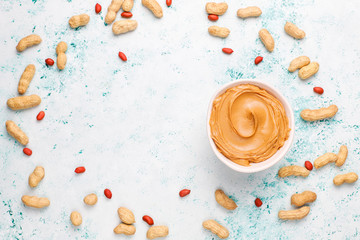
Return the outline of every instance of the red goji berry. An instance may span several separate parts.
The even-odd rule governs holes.
[[[255,58],[255,61],[254,61],[257,66],[261,61],[262,63],[263,57],[259,56]]]
[[[213,14],[209,14],[208,17],[209,20],[212,21],[217,21],[219,19],[218,15]]]
[[[153,225],[154,223],[153,219],[149,216],[148,215],[144,215],[142,218],[144,222],[145,221],[148,225]]]
[[[97,14],[101,12],[102,6],[101,5],[97,3],[95,6],[95,11]]]
[[[172,0],[166,0],[166,4],[169,8],[171,6],[172,2]]]
[[[124,61],[127,61],[127,57],[126,56],[123,52],[119,52],[119,54],[118,54],[120,59]]]
[[[306,169],[310,170],[309,171],[313,170],[313,166],[311,162],[309,161],[305,161],[304,165]]]
[[[109,189],[105,189],[104,191],[104,195],[109,199],[113,198],[112,197],[112,193]]]
[[[234,51],[230,48],[223,48],[222,51],[227,54],[232,54],[233,52]]]
[[[262,206],[263,203],[262,203],[261,199],[257,198],[255,200],[255,205],[258,207]]]
[[[323,88],[319,87],[314,87],[313,90],[314,92],[320,94],[320,95],[324,93],[324,92]]]
[[[121,17],[126,18],[130,18],[134,15],[130,12],[122,12],[121,15]]]
[[[32,154],[32,150],[28,148],[24,148],[23,150],[24,154],[28,155],[29,156],[33,155]]]
[[[180,197],[184,197],[190,194],[191,190],[187,189],[184,189],[180,191],[179,194]]]
[[[42,120],[44,118],[45,114],[45,112],[44,111],[40,111],[37,116],[38,117],[36,117],[38,121]]]
[[[77,174],[81,173],[84,173],[86,171],[85,167],[81,166],[83,167],[78,167],[75,169],[75,173],[79,173]]]
[[[46,65],[51,66],[55,65],[54,64],[54,60],[50,58],[49,58],[45,59],[45,61]]]

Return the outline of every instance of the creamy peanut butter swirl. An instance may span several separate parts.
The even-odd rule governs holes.
[[[265,90],[250,84],[242,84],[229,89],[214,100],[210,120],[211,136],[219,151],[226,157],[236,163],[241,165],[248,166],[252,163],[257,163],[268,159],[272,156],[282,147],[289,136],[290,131],[289,122],[282,104],[279,100]]]

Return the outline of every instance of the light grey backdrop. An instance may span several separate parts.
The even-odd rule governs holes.
[[[110,26],[104,26],[103,20],[110,0],[102,0],[103,11],[99,16],[94,13],[95,1],[2,0],[0,10],[1,33],[0,38],[0,177],[0,239],[128,239],[113,234],[113,229],[119,222],[116,210],[122,205],[134,210],[137,232],[134,239],[144,239],[148,227],[140,218],[145,214],[152,215],[156,224],[167,224],[171,230],[168,239],[213,239],[214,235],[202,229],[201,221],[213,217],[228,227],[231,233],[230,239],[358,239],[360,215],[359,184],[337,187],[333,186],[332,179],[339,172],[355,171],[359,173],[359,105],[360,49],[359,15],[360,4],[359,0],[337,1],[302,1],[228,0],[229,10],[216,24],[231,29],[231,35],[224,40],[209,36],[207,29],[211,24],[205,12],[205,1],[187,1],[173,0],[172,8],[167,8],[164,0],[159,1],[165,13],[163,19],[157,19],[136,0],[133,13],[139,25],[135,31],[124,35],[113,36]],[[236,173],[217,160],[210,148],[206,133],[206,115],[210,97],[223,84],[241,78],[253,78],[263,80],[282,90],[294,109],[296,120],[296,129],[294,143],[286,158],[267,171],[249,175]],[[345,165],[340,169],[332,165],[311,173],[307,179],[296,178],[279,179],[276,174],[280,167],[290,164],[302,164],[328,151],[337,152],[341,143],[349,146],[349,156]],[[6,99],[17,95],[17,84],[23,70],[30,63],[35,64],[37,71],[27,93],[42,96],[42,105],[29,110],[14,112],[6,108]],[[311,213],[304,220],[292,222],[278,221],[277,210],[290,208],[290,195],[304,190],[313,190],[319,195],[317,201],[311,205]],[[287,71],[289,61],[300,55],[306,55],[321,64],[319,74],[307,81],[302,81]],[[339,105],[339,111],[334,119],[313,123],[306,123],[299,118],[301,109],[327,106],[332,103]],[[33,155],[29,158],[22,153],[22,147],[7,134],[4,125],[7,119],[14,120],[28,134]],[[68,43],[66,70],[59,72],[56,67],[45,67],[44,58],[56,58],[55,47],[60,40]],[[51,206],[43,210],[25,208],[20,200],[23,194],[46,196],[51,199]],[[214,198],[214,191],[221,186],[239,205],[237,210],[229,212],[218,206]],[[44,39],[40,45],[18,54],[14,48],[21,38],[32,33],[38,34]],[[258,4],[264,13],[260,18],[243,20],[236,17],[237,8]],[[27,178],[37,164],[44,166],[46,171],[45,178],[34,191],[28,187]],[[297,41],[285,34],[283,28],[286,20],[293,21],[307,33],[305,40]],[[263,26],[273,34],[276,44],[274,52],[268,54],[258,37],[258,32]],[[70,29],[67,22],[71,15],[88,13],[92,19],[87,26],[78,30]],[[68,219],[72,210],[79,210],[84,218],[81,227],[74,228]],[[90,192],[98,193],[99,203],[93,207],[86,207],[81,199]],[[193,190],[188,197],[180,199],[177,192],[184,187]],[[84,175],[74,175],[74,169],[82,164],[88,169]],[[326,91],[321,97],[313,93],[313,86],[322,86]],[[102,195],[105,187],[113,191],[113,197],[110,201]],[[38,123],[35,118],[39,110],[45,110],[46,118]],[[118,50],[127,53],[128,62],[124,63],[117,56]],[[231,56],[221,53],[222,47],[230,47],[235,51]],[[265,204],[260,208],[256,208],[253,201],[259,196]],[[258,54],[265,58],[257,67],[252,61]]]

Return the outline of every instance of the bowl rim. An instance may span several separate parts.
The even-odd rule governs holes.
[[[261,80],[253,79],[239,79],[223,85],[218,89],[214,93],[210,100],[207,116],[207,133],[210,145],[217,158],[230,168],[238,172],[245,173],[253,173],[262,171],[267,169],[271,167],[280,161],[286,154],[290,149],[292,145],[295,131],[295,123],[294,114],[291,106],[287,99],[283,96],[281,92],[268,83]],[[246,167],[235,163],[229,159],[219,152],[211,136],[210,122],[210,118],[212,110],[213,102],[215,99],[217,97],[228,89],[243,84],[251,84],[259,87],[267,91],[279,100],[283,105],[287,116],[289,120],[289,124],[290,132],[289,137],[284,144],[273,156],[266,160],[260,163],[252,163],[250,167]],[[257,164],[261,164],[257,166]]]

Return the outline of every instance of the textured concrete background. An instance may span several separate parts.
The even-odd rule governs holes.
[[[136,0],[132,13],[139,24],[137,31],[114,37],[110,26],[104,26],[104,19],[109,0],[100,1],[103,7],[101,15],[94,14],[95,1],[63,0],[51,1],[35,0],[31,1],[1,0],[0,19],[2,30],[0,37],[0,124],[0,219],[0,239],[131,239],[113,234],[113,229],[119,222],[116,209],[123,205],[133,210],[136,216],[137,233],[132,239],[144,239],[147,227],[140,218],[145,214],[152,215],[156,224],[167,224],[171,230],[168,239],[214,239],[214,235],[202,229],[201,221],[213,217],[230,229],[230,239],[359,239],[360,204],[359,183],[335,187],[331,179],[340,172],[359,171],[359,107],[360,49],[359,15],[360,4],[358,0],[339,1],[313,0],[295,1],[287,0],[270,1],[260,0],[228,1],[229,9],[216,24],[232,29],[230,36],[224,40],[208,36],[207,27],[211,25],[204,10],[205,1],[173,1],[173,7],[167,8],[164,0],[159,1],[165,13],[163,19],[157,19]],[[249,175],[236,173],[217,160],[210,148],[206,133],[206,113],[210,97],[222,84],[241,78],[254,78],[264,80],[281,89],[292,105],[296,116],[296,132],[293,146],[285,159],[267,171]],[[338,168],[332,165],[311,173],[307,179],[298,178],[278,179],[277,172],[280,167],[290,164],[302,164],[328,151],[337,152],[341,143],[349,146],[349,156],[345,166]],[[39,94],[43,100],[40,106],[29,110],[15,112],[6,108],[6,99],[17,95],[17,84],[23,70],[30,63],[35,64],[37,70],[27,94]],[[318,194],[318,200],[312,204],[310,214],[301,221],[281,221],[276,217],[279,209],[290,209],[290,195],[304,190],[312,190]],[[307,81],[302,81],[287,71],[289,61],[300,55],[307,55],[321,64],[319,74]],[[313,123],[306,123],[299,118],[301,109],[327,106],[332,103],[339,105],[339,111],[334,119]],[[28,134],[33,155],[29,158],[22,153],[22,147],[6,133],[4,124],[7,119],[14,120]],[[55,59],[55,47],[60,40],[68,42],[68,63],[64,71],[59,72],[56,67],[46,67],[43,60],[49,57]],[[214,191],[219,187],[223,188],[240,206],[230,213],[218,206],[214,198]],[[29,209],[20,202],[23,194],[45,196],[51,199],[51,206],[45,209]],[[39,34],[43,40],[41,44],[18,55],[14,47],[21,38],[32,33]],[[236,17],[237,8],[258,4],[264,12],[260,18],[243,20]],[[292,21],[306,31],[307,37],[297,42],[282,31],[286,20]],[[37,164],[45,167],[46,176],[39,186],[33,190],[28,187],[27,178]],[[276,44],[274,52],[268,54],[258,37],[258,31],[264,26],[273,34]],[[67,22],[71,15],[88,13],[92,19],[87,26],[77,30],[70,29]],[[81,211],[84,224],[74,229],[68,217],[73,210]],[[88,208],[82,201],[83,197],[93,191],[100,197],[97,205]],[[181,200],[177,192],[184,187],[192,189],[192,194]],[[88,169],[84,175],[74,175],[74,169],[82,164]],[[320,97],[311,91],[314,86],[322,86],[326,92]],[[105,187],[113,191],[113,197],[110,201],[102,195]],[[126,52],[129,62],[123,63],[117,56],[118,51]],[[40,110],[46,110],[45,120],[37,122],[35,117]],[[235,51],[231,56],[221,53],[222,47],[231,47]],[[263,55],[264,61],[256,67],[252,62],[257,55]],[[265,204],[260,208],[256,208],[253,201],[259,196]]]

